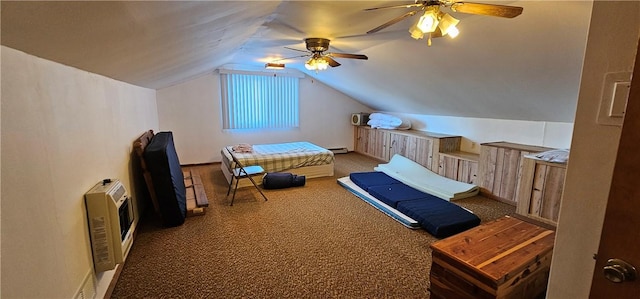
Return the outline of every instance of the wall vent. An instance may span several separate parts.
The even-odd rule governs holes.
[[[92,299],[95,297],[96,293],[96,286],[95,281],[96,279],[94,275],[93,276],[93,271],[90,270],[85,277],[75,296],[74,295],[74,299]]]
[[[343,148],[332,148],[328,150],[332,151],[335,154],[344,154],[348,153],[348,149],[345,147],[341,147]]]

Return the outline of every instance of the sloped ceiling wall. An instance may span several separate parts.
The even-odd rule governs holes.
[[[513,19],[453,13],[460,21],[460,34],[456,39],[438,38],[429,48],[425,40],[412,40],[407,30],[418,16],[405,20],[375,34],[364,34],[369,30],[411,10],[405,8],[370,11],[362,9],[394,4],[413,3],[409,1],[230,1],[106,2],[42,2],[2,1],[1,44],[44,58],[141,86],[158,89],[188,80],[227,64],[260,67],[270,60],[299,56],[304,53],[284,48],[305,49],[303,39],[307,37],[324,37],[332,40],[329,51],[364,54],[370,57],[368,61],[336,58],[343,66],[317,73],[304,70],[304,57],[282,60],[288,67],[298,69],[376,110],[421,114],[540,121],[572,122],[574,117],[592,1],[474,1],[524,7],[523,14]]]

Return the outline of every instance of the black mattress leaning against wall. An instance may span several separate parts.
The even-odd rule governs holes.
[[[184,178],[178,157],[174,145],[172,132],[158,132],[145,149],[144,154],[144,158],[150,173],[156,195],[161,216],[164,225],[169,227],[183,225],[186,215],[186,189],[184,183]]]

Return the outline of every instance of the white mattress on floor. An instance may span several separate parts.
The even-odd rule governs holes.
[[[395,154],[387,164],[380,164],[373,170],[380,171],[414,188],[419,190],[449,201],[475,196],[479,193],[479,188],[475,185],[457,181],[441,176],[429,170],[423,166],[403,156]]]

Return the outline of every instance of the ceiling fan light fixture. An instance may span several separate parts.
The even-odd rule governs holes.
[[[441,31],[443,36],[448,34],[453,38],[454,38],[458,35],[459,31],[457,30],[456,26],[459,22],[459,20],[453,17],[447,13],[441,15],[440,19],[437,25],[438,27]]]
[[[409,30],[410,33],[412,38],[417,39],[415,40],[421,39],[424,37],[425,33],[418,28],[417,25],[418,24],[414,24]]]
[[[329,63],[321,57],[311,57],[305,64],[305,68],[308,70],[316,71],[325,70],[329,67]]]
[[[451,27],[450,27],[448,31],[448,35],[452,38],[454,38],[458,36],[459,34],[459,29],[458,31],[457,27],[453,26]]]
[[[283,63],[266,63],[265,66],[266,69],[283,69],[285,68],[285,64]]]
[[[460,33],[456,26],[460,21],[447,14],[440,11],[441,7],[448,7],[454,12],[470,14],[491,16],[507,18],[513,18],[518,16],[523,12],[523,7],[496,4],[465,2],[462,0],[415,0],[413,4],[393,5],[370,8],[364,9],[367,11],[382,9],[405,8],[415,7],[420,9],[411,11],[395,18],[367,32],[367,34],[375,33],[381,30],[424,11],[422,15],[409,29],[412,38],[416,39],[421,39],[428,34],[428,44],[431,45],[431,39],[447,35],[454,38]]]
[[[437,12],[438,8],[429,7],[422,16],[421,16],[416,24],[417,29],[418,28],[424,33],[434,32],[436,28],[438,25],[438,16]]]

